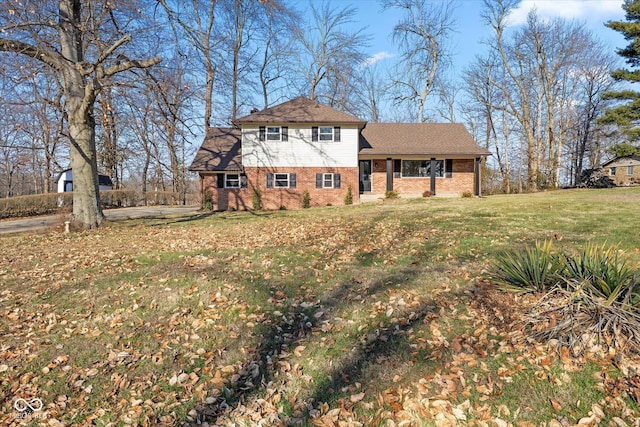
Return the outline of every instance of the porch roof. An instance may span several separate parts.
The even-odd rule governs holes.
[[[492,155],[489,151],[479,146],[463,124],[457,123],[453,124],[449,123],[370,123],[361,131],[359,155],[382,155],[386,156],[409,155],[442,156],[462,156],[479,157]]]

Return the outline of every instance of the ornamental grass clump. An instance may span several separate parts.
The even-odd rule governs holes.
[[[531,292],[545,292],[557,284],[559,280],[558,274],[562,267],[562,263],[559,256],[555,254],[552,248],[552,242],[537,243],[533,248],[528,247],[516,252],[505,252],[497,257],[487,278],[495,283],[504,290],[526,293]]]
[[[576,356],[588,348],[609,347],[640,352],[640,286],[638,274],[631,270],[620,252],[614,247],[589,245],[576,254],[552,251],[551,241],[534,247],[514,252],[506,252],[497,258],[488,277],[502,289],[511,291],[543,294],[538,302],[531,307],[524,316],[524,330],[529,337],[539,341],[555,341],[558,347],[568,347]]]
[[[562,277],[565,283],[574,290],[578,289],[593,299],[597,299],[607,306],[618,303],[630,309],[636,309],[640,308],[632,305],[638,301],[638,293],[634,292],[635,286],[634,272],[626,266],[626,262],[614,247],[589,245],[576,255],[564,255]]]

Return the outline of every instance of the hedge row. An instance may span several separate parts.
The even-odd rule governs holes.
[[[72,205],[73,193],[52,193],[36,195],[22,196],[0,199],[0,219],[61,213],[69,211]],[[127,207],[161,205],[176,205],[183,204],[183,200],[178,193],[157,191],[143,193],[138,190],[110,190],[99,192],[103,208]],[[184,201],[188,205],[197,204],[197,195],[187,194]]]

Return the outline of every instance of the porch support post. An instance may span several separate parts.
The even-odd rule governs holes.
[[[475,180],[474,185],[474,192],[477,197],[481,196],[481,157],[479,157],[475,158],[474,176]]]
[[[436,158],[431,158],[430,163],[430,191],[432,196],[435,196],[436,194]]]
[[[386,161],[386,191],[392,191],[393,189],[393,163],[391,158],[387,158]]]

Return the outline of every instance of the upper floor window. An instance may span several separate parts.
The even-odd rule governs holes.
[[[322,126],[320,127],[312,127],[312,141],[321,141],[328,142],[332,141],[336,142],[340,142],[341,138],[341,128],[337,126],[332,127],[330,126]]]
[[[288,126],[259,126],[259,141],[288,141]]]
[[[272,141],[277,141],[281,140],[281,128],[279,127],[267,127],[266,130],[266,139]]]

